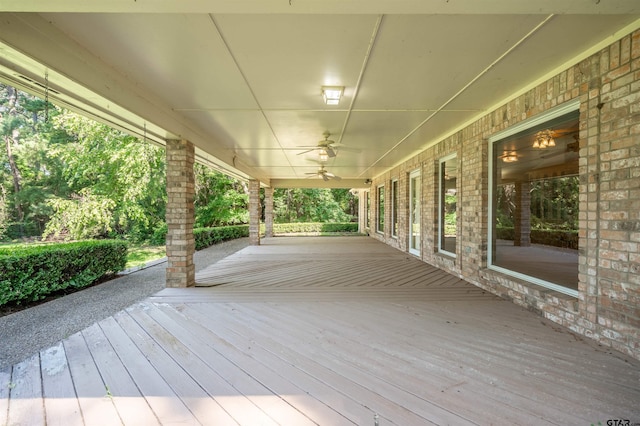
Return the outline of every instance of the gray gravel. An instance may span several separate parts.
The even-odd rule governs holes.
[[[164,288],[166,261],[165,261],[106,282],[40,305],[17,312],[0,318],[0,369],[15,364],[71,335],[140,301]],[[215,245],[195,253],[194,260],[196,272],[249,245],[249,238],[242,238]]]

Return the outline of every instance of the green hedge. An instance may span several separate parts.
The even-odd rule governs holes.
[[[98,240],[59,244],[23,246],[0,249],[0,306],[9,303],[16,303],[38,301],[55,292],[67,289],[77,289],[93,284],[104,276],[115,273],[124,269],[127,257],[127,242],[108,240]]]
[[[346,222],[348,223],[293,223],[273,224],[273,232],[276,234],[303,233],[331,233],[358,232],[358,223]]]
[[[535,244],[539,244],[565,248],[578,249],[578,231],[552,230],[544,230],[532,229],[530,232],[531,243]],[[512,241],[515,239],[515,233],[514,228],[496,228],[496,238]]]
[[[195,249],[200,250],[215,244],[225,241],[249,236],[249,225],[235,225],[233,226],[229,226],[205,228],[198,228],[194,229]]]

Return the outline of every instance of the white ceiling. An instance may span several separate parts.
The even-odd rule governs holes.
[[[47,74],[50,98],[156,142],[168,137],[183,137],[195,142],[200,159],[237,176],[258,178],[266,184],[298,186],[323,185],[362,186],[364,180],[379,175],[544,78],[610,43],[613,39],[640,27],[640,1],[574,0],[522,1],[509,0],[375,1],[266,0],[237,1],[113,0],[109,2],[26,0],[2,0],[0,11],[29,13],[0,13],[0,79],[40,94]],[[306,179],[305,174],[317,170],[314,153],[300,155],[299,146],[316,145],[326,130],[343,150],[325,165],[329,171],[344,178],[342,182]],[[345,95],[338,106],[325,106],[320,95],[322,85],[345,86]]]

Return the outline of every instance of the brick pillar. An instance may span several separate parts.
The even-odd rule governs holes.
[[[530,187],[529,182],[516,182],[515,187],[516,197],[515,201],[516,205],[514,221],[514,246],[530,246],[531,244],[530,234],[531,230],[530,207]]]
[[[255,245],[260,245],[260,219],[261,215],[260,194],[260,181],[251,179],[249,182],[249,232],[250,244]]]
[[[194,197],[195,193],[194,176],[194,147],[191,142],[184,140],[167,140],[166,147],[167,204],[166,209],[166,220],[168,229],[166,240],[166,250],[168,262],[166,272],[166,287],[187,287],[195,285],[195,267],[193,261],[193,255],[195,248],[193,231],[194,219]]]
[[[274,213],[273,215],[274,201],[273,197],[274,195],[274,187],[266,187],[265,190],[265,237],[273,237],[273,233]]]

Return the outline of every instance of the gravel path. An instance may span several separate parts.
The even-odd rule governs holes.
[[[166,261],[114,279],[101,284],[0,318],[0,369],[15,364],[69,336],[140,301],[164,288]],[[196,252],[194,258],[196,272],[249,245],[248,237],[224,242]]]

